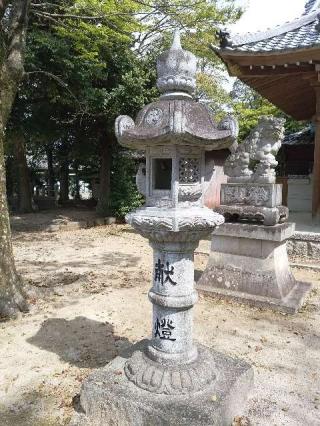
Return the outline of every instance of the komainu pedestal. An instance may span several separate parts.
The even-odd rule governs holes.
[[[213,232],[209,262],[197,285],[198,291],[202,294],[228,299],[232,299],[258,307],[266,307],[292,314],[296,313],[303,304],[311,288],[311,284],[296,281],[291,271],[287,255],[286,242],[294,233],[294,224],[286,223],[270,226],[257,225],[244,223],[226,223]]]
[[[271,183],[229,183],[221,185],[221,205],[215,210],[223,215],[227,221],[247,221],[253,223],[261,223],[264,225],[270,226],[286,222],[288,218],[289,212],[288,208],[282,205],[282,185]]]
[[[302,305],[311,287],[308,283],[297,282],[290,269],[287,255],[286,242],[294,233],[294,224],[286,223],[289,213],[288,208],[282,205],[282,185],[276,183],[275,168],[278,164],[275,157],[284,135],[284,123],[283,119],[266,116],[261,117],[257,126],[247,138],[229,158],[226,167],[229,183],[221,185],[221,205],[215,210],[225,217],[226,223],[213,232],[211,251],[208,264],[199,281],[197,288],[203,294],[236,300],[260,307],[267,307],[292,314],[297,312]],[[250,164],[254,164],[254,169],[250,171]]]

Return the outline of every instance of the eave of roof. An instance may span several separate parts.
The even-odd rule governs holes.
[[[230,75],[236,76],[282,110],[297,120],[311,120],[315,113],[316,105],[315,93],[313,85],[317,83],[320,69],[320,24],[319,20],[320,12],[320,0],[311,0],[306,5],[306,14],[286,25],[275,29],[254,36],[256,41],[251,43],[252,49],[241,50],[236,46],[227,46],[223,48],[211,47],[226,65]],[[254,35],[250,34],[251,39],[247,38],[247,41],[253,40]],[[270,38],[261,39],[262,34]],[[261,43],[266,43],[263,51]],[[248,44],[240,46],[247,48]],[[282,32],[289,29],[289,32]],[[226,33],[221,36],[226,37]],[[226,44],[228,40],[224,38]]]
[[[312,64],[320,63],[320,43],[308,48],[285,49],[281,51],[261,52],[252,52],[230,51],[222,50],[212,46],[213,51],[228,65],[231,64],[236,64],[242,66],[259,65],[280,65],[306,63]]]

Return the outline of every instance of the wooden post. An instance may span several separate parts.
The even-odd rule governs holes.
[[[316,113],[314,119],[315,132],[314,153],[313,178],[313,183],[312,206],[312,218],[320,220],[320,83],[314,86],[316,96]]]

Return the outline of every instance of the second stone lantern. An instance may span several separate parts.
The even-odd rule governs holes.
[[[234,416],[240,413],[252,383],[253,373],[251,367],[243,361],[232,359],[193,342],[193,330],[192,309],[198,297],[194,287],[194,251],[202,238],[207,237],[216,227],[224,222],[224,217],[203,206],[203,198],[207,183],[211,176],[205,176],[205,151],[231,147],[236,144],[237,124],[231,117],[216,125],[205,105],[194,100],[192,96],[196,87],[196,57],[181,48],[179,33],[176,33],[171,48],[160,56],[157,63],[158,78],[157,85],[161,93],[160,99],[142,109],[135,122],[129,116],[120,116],[116,121],[116,135],[120,144],[126,147],[145,151],[146,167],[144,179],[139,178],[139,189],[145,194],[146,203],[144,207],[129,214],[126,219],[138,232],[149,240],[154,252],[153,278],[149,298],[153,305],[152,337],[136,345],[130,353],[116,358],[110,365],[94,374],[84,383],[81,395],[81,404],[88,418],[94,419],[95,411],[99,420],[91,424],[166,425],[172,424],[187,425],[230,424]],[[115,381],[114,370],[119,372]]]

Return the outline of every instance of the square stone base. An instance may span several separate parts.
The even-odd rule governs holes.
[[[124,426],[183,425],[187,426],[230,425],[234,417],[243,412],[248,393],[253,384],[253,369],[246,362],[226,356],[218,352],[210,351],[214,361],[212,367],[216,374],[216,379],[206,390],[187,395],[176,396],[176,395],[157,394],[141,389],[132,382],[128,380],[124,371],[124,364],[134,351],[143,351],[147,341],[145,340],[135,345],[129,350],[116,358],[104,368],[95,371],[84,381],[81,392],[80,400],[83,413],[77,413],[71,422],[71,426]]]
[[[206,267],[197,284],[197,290],[204,295],[236,300],[241,303],[246,303],[253,306],[269,308],[291,314],[295,313],[300,309],[312,287],[310,283],[297,282],[290,268],[287,254],[286,241],[292,236],[294,229],[293,224],[287,223],[270,226],[262,226],[249,224],[231,223],[226,223],[213,232],[210,256]]]
[[[233,300],[239,303],[243,303],[255,307],[268,308],[277,311],[289,314],[296,314],[304,304],[307,297],[312,287],[311,283],[300,282],[296,282],[296,284],[289,294],[284,299],[278,299],[270,297],[266,297],[237,291],[214,287],[207,285],[197,285],[197,289],[199,293],[205,295],[203,296],[215,297],[226,300]]]

